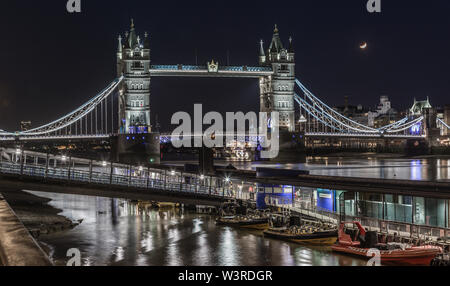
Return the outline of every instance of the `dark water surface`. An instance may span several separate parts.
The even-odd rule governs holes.
[[[398,158],[378,158],[369,156],[359,156],[359,158],[339,157],[309,157],[306,163],[276,164],[266,163],[234,163],[232,164],[241,169],[254,169],[261,167],[309,170],[311,174],[318,175],[369,178],[394,179],[409,180],[442,181],[450,181],[450,158],[443,159],[435,158],[418,159]]]
[[[180,210],[173,209],[162,211],[148,210],[145,206],[119,199],[115,199],[70,195],[32,192],[36,195],[52,198],[51,206],[65,210],[62,214],[74,220],[83,219],[82,224],[71,230],[38,238],[52,249],[52,256],[57,265],[65,265],[67,261],[67,249],[78,248],[82,255],[82,265],[112,265],[217,266],[237,266],[241,265],[252,266],[289,266],[298,265],[302,266],[317,265],[329,266],[338,265],[365,265],[365,261],[332,253],[329,247],[306,247],[291,243],[264,238],[260,232],[250,231],[215,225],[213,216],[190,213],[184,213]]]

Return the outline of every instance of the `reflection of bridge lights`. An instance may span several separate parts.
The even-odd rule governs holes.
[[[422,169],[421,162],[420,160],[413,160],[415,161],[411,161],[410,166],[411,164],[411,170],[410,179],[413,180],[422,180],[422,176],[421,169]]]

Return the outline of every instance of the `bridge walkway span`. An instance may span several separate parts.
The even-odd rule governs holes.
[[[288,185],[298,187],[322,188],[369,193],[398,194],[412,196],[445,199],[450,199],[450,183],[446,181],[421,181],[344,177],[309,175],[298,175],[294,177],[258,177],[255,171],[234,170],[230,169],[217,169],[215,174],[208,175],[185,171],[184,168],[160,165],[154,165],[147,167],[128,165],[55,155],[33,152],[7,149],[0,151],[0,186],[12,188],[53,192],[147,200],[181,202],[202,205],[217,205],[224,201],[235,197],[233,186],[253,185],[255,190],[260,185]]]

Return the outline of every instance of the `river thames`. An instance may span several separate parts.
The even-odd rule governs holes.
[[[185,212],[176,209],[164,210],[149,210],[143,205],[123,200],[73,195],[49,194],[32,192],[37,195],[52,198],[51,205],[64,210],[62,215],[72,219],[83,219],[82,223],[74,229],[41,237],[40,241],[46,244],[52,250],[51,255],[57,265],[65,265],[67,259],[67,249],[78,248],[81,252],[83,266],[94,265],[187,266],[237,266],[241,265],[256,266],[267,266],[350,265],[364,265],[365,261],[334,254],[326,247],[309,248],[295,244],[264,238],[260,232],[217,226],[213,216]]]

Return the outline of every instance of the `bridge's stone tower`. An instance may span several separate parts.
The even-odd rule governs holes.
[[[418,101],[414,98],[414,103],[409,112],[410,116],[419,116],[423,115],[424,118],[422,127],[425,134],[427,142],[429,147],[434,147],[439,145],[438,138],[439,140],[441,130],[437,127],[437,114],[436,109],[431,106],[428,96],[427,99],[423,101]]]
[[[119,44],[117,54],[117,76],[124,75],[124,80],[119,90],[119,133],[124,134],[147,133],[151,132],[150,117],[150,48],[148,35],[145,33],[144,41],[141,43],[140,37],[136,35],[134,24],[132,20],[130,32],[125,34],[125,43],[122,43],[122,37],[119,35]]]
[[[450,105],[445,105],[444,112],[444,122],[448,125],[450,125]],[[450,135],[450,130],[446,128],[444,128],[443,135],[446,136]]]
[[[260,45],[259,64],[262,66],[270,66],[273,70],[273,76],[260,77],[260,111],[269,113],[273,111],[279,112],[280,116],[280,130],[295,132],[295,126],[294,90],[295,82],[295,54],[293,49],[292,38],[289,39],[289,45],[288,50],[284,48],[279,35],[279,30],[275,24],[272,40],[267,50],[264,49],[264,44],[262,39]]]
[[[117,160],[121,162],[130,163],[158,163],[160,159],[159,134],[151,132],[150,109],[150,46],[148,34],[145,33],[143,42],[136,33],[133,20],[132,19],[130,31],[125,33],[125,38],[119,37],[118,42],[117,59],[117,77],[124,76],[124,80],[119,87],[119,124],[117,148]]]
[[[439,140],[441,130],[437,126],[437,118],[436,109],[432,108],[425,108],[421,111],[423,112],[424,120],[424,129],[428,144],[429,147],[434,147],[439,146],[438,138]]]

